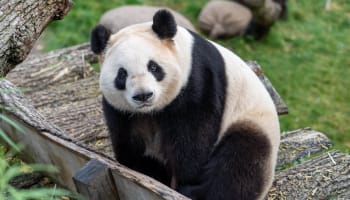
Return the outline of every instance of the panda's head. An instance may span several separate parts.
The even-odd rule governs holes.
[[[101,25],[97,26],[92,32],[91,39],[91,44],[92,50],[96,53],[100,53],[106,49],[105,56],[100,75],[100,87],[105,98],[114,108],[124,111],[146,113],[160,110],[173,101],[179,93],[182,87],[186,84],[189,68],[189,52],[180,52],[179,43],[183,43],[184,37],[179,35],[177,26],[172,15],[167,10],[160,10],[153,16],[153,22],[133,25],[123,29],[113,35]]]

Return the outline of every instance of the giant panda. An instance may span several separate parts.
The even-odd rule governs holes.
[[[171,13],[166,10],[160,10],[153,16],[153,22],[138,24],[127,27],[112,35],[101,25],[97,25],[91,32],[91,49],[98,54],[105,54],[100,75],[100,88],[103,94],[103,111],[117,161],[130,168],[145,174],[169,186],[192,199],[203,200],[263,199],[272,183],[280,137],[278,117],[274,104],[266,89],[246,63],[229,50],[192,32],[177,25]]]

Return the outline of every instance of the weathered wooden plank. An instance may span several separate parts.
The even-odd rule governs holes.
[[[310,128],[306,128],[287,132],[282,134],[280,147],[279,148],[277,166],[281,166],[288,163],[291,163],[301,158],[306,157],[319,152],[329,149],[332,145],[330,140],[323,133],[313,130]]]
[[[25,150],[20,153],[19,157],[23,160],[30,163],[34,162],[54,165],[60,169],[60,174],[50,174],[54,180],[58,183],[71,190],[75,190],[75,187],[71,179],[76,171],[77,171],[82,167],[88,162],[89,158],[87,157],[88,153],[85,155],[78,152],[73,148],[68,148],[74,143],[70,142],[62,142],[62,139],[47,132],[41,132],[34,128],[24,123],[14,116],[8,114],[4,114],[8,117],[13,121],[23,127],[25,131],[22,133],[12,127],[8,124],[0,121],[0,126],[9,136],[14,142],[19,143],[25,146]]]
[[[288,199],[331,199],[333,196],[335,200],[340,195],[346,196],[350,189],[350,155],[345,154],[337,151],[331,151],[296,166],[276,173],[273,185],[268,195],[268,199],[276,199],[281,200]]]
[[[87,163],[84,167],[77,172],[73,178],[76,187],[78,192],[86,197],[87,199],[92,200],[110,199],[119,200],[119,196],[113,181],[108,165],[97,160],[93,159]]]
[[[126,168],[122,168],[112,167],[111,172],[114,178],[115,182],[117,186],[118,192],[120,199],[135,200],[165,200],[163,199],[172,200],[189,200],[189,199],[157,181],[142,174],[137,172],[133,173],[127,173]],[[140,183],[143,183],[145,187],[140,187]],[[151,189],[152,193],[146,191]]]
[[[247,61],[248,66],[254,71],[262,82],[272,98],[276,107],[277,111],[280,115],[289,113],[288,112],[288,108],[286,104],[285,104],[283,100],[275,89],[272,85],[268,78],[264,75],[262,68],[254,61]]]
[[[110,143],[108,133],[104,123],[104,119],[101,108],[101,95],[98,86],[98,78],[95,74],[89,77],[75,82],[65,83],[58,85],[50,86],[47,88],[27,95],[33,104],[36,110],[47,120],[54,124],[62,130],[72,139],[86,145],[86,147],[99,151],[109,157],[113,157],[112,149]]]

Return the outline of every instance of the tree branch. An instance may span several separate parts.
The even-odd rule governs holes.
[[[71,0],[1,0],[0,3],[0,77],[5,76],[8,72],[25,59],[36,41],[50,21],[62,19],[67,13],[72,6]]]

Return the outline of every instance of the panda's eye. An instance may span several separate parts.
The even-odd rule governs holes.
[[[126,70],[124,68],[120,68],[118,71],[118,73],[117,77],[119,80],[123,80],[126,79],[127,75],[128,75]]]
[[[123,90],[125,89],[126,79],[128,75],[126,70],[123,68],[119,68],[116,79],[115,80],[115,87],[118,89]]]
[[[150,62],[148,66],[148,70],[151,72],[157,72],[158,71],[160,67],[155,63],[154,62]]]
[[[159,81],[163,80],[163,79],[165,76],[165,74],[161,66],[160,66],[155,62],[153,60],[149,61],[149,62],[147,66],[149,72],[152,73],[156,80]]]

